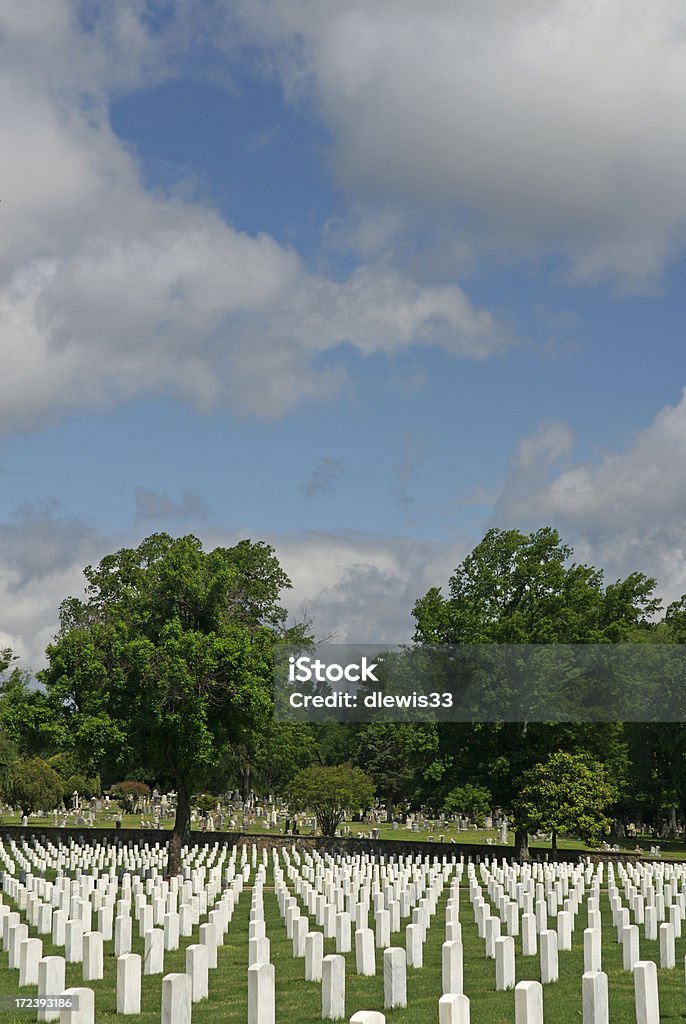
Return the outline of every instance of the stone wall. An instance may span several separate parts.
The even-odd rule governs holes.
[[[295,846],[300,849],[315,850],[332,854],[366,854],[388,858],[422,855],[431,857],[456,856],[477,862],[492,858],[514,860],[513,847],[471,843],[413,842],[409,840],[382,839],[332,838],[317,836],[291,836],[234,832],[194,832],[191,837],[198,846],[217,843],[231,846],[243,844],[256,844],[259,850]],[[72,840],[85,843],[166,844],[171,834],[169,830],[31,826],[7,826],[0,826],[0,836],[17,840],[32,836],[57,843]],[[582,859],[593,862],[614,860],[628,862],[651,859],[648,854],[643,857],[634,853],[599,851],[592,852],[560,850],[531,849],[532,861],[549,861],[562,860],[575,863]]]

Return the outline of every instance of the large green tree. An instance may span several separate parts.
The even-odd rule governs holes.
[[[560,832],[579,834],[586,842],[596,842],[611,824],[606,813],[616,794],[603,764],[582,754],[573,755],[563,751],[558,751],[525,773],[513,807],[517,823],[530,831],[540,830],[552,833],[552,848],[557,850],[557,837]]]
[[[40,676],[53,711],[66,724],[72,748],[90,753],[91,771],[111,772],[143,768],[148,777],[169,779],[177,793],[177,812],[169,847],[168,873],[179,871],[181,846],[190,838],[191,795],[205,789],[218,764],[227,759],[230,749],[268,721],[272,706],[272,650],[275,639],[285,637],[285,612],[279,603],[281,592],[291,585],[269,545],[244,541],[234,546],[205,552],[196,536],[174,538],[164,533],[149,536],[135,549],[122,549],[83,571],[88,583],[84,599],[68,598],[61,606],[59,633],[47,651],[49,666]],[[294,629],[287,639],[300,639],[300,631]]]
[[[606,586],[602,571],[573,561],[573,551],[551,527],[545,527],[527,535],[517,530],[491,529],[451,576],[446,597],[434,586],[414,606],[417,644],[599,644],[636,641],[650,637],[656,629],[653,620],[661,605],[654,595],[655,581],[637,572]],[[488,785],[497,804],[509,812],[514,805],[522,774],[558,748],[574,752],[604,747],[619,765],[627,752],[621,737],[621,726],[613,724],[557,725],[525,722],[498,722],[496,715],[491,722],[440,725],[441,749],[455,761],[456,782],[481,781]],[[516,830],[516,846],[519,856],[528,856],[526,826]]]

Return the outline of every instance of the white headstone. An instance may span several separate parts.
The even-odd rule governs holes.
[[[116,987],[116,996],[117,1014],[128,1015],[139,1015],[141,1011],[141,958],[139,954],[131,953],[125,953],[117,958]]]
[[[191,977],[192,1002],[198,1002],[209,997],[209,972],[207,948],[204,944],[191,944],[186,947],[186,973]],[[268,938],[254,941],[269,942]],[[268,958],[260,963],[268,962]]]
[[[340,955],[328,955],[322,959],[322,1019],[340,1020],[345,1018],[345,958]]]
[[[390,928],[390,913],[386,910],[381,910],[374,915],[375,923],[375,941],[376,947],[382,949],[389,946],[391,933]]]
[[[514,939],[511,935],[495,939],[496,981],[496,990],[501,991],[510,989],[515,987],[515,950]]]
[[[62,909],[53,911],[52,922],[52,927],[51,932],[52,944],[58,946],[64,946],[66,941],[66,924],[68,917],[67,911]]]
[[[356,930],[355,936],[356,972],[361,975],[370,976],[376,974],[375,961],[375,955],[374,934],[371,929],[367,928]]]
[[[523,956],[536,956],[538,951],[537,942],[536,919],[534,914],[530,913],[523,913],[521,920],[521,927],[522,949]]]
[[[558,947],[558,951],[568,951],[572,949],[572,915],[567,911],[560,911],[557,916],[557,925]]]
[[[672,924],[668,923],[661,923],[659,929],[660,951],[660,967],[664,969],[671,969],[675,967],[675,945],[674,930]]]
[[[161,1017],[161,1024],[191,1024],[191,1012],[192,998],[190,977],[184,973],[172,973],[163,977],[162,982]],[[250,1024],[258,1023],[250,1021]],[[164,934],[160,930],[160,935]]]
[[[543,1011],[543,992],[542,985],[537,981],[530,980],[519,982],[515,987],[515,1024],[544,1024]]]
[[[80,987],[72,987],[64,990],[61,994],[67,996],[75,996],[77,1009],[61,1009],[59,1018],[61,1024],[95,1024],[95,995],[92,989]]]
[[[456,941],[448,941],[442,944],[442,994],[463,994],[463,948],[461,943]]]
[[[658,921],[657,918],[657,909],[653,906],[646,906],[645,911],[645,936],[648,941],[656,941],[658,937],[657,928]]]
[[[52,996],[62,993],[65,988],[66,965],[65,960],[62,956],[47,956],[38,961],[38,996]],[[60,1014],[59,1009],[48,1008],[37,1010],[37,1021],[52,1021],[59,1020]]]
[[[208,965],[211,970],[217,967],[217,944],[216,933],[214,925],[207,923],[200,926],[199,931],[199,942],[207,946],[208,952]]]
[[[323,943],[323,933],[319,931],[314,931],[307,933],[305,940],[305,980],[314,981],[321,981],[322,977]]]
[[[180,927],[179,916],[176,912],[168,912],[163,915],[162,919],[164,936],[164,946],[165,950],[177,950],[179,946]]]
[[[406,927],[406,963],[408,967],[419,968],[423,967],[423,945],[424,931],[422,925],[418,924],[411,924]]]
[[[582,1024],[609,1024],[608,977],[603,971],[586,971],[582,977]]]
[[[470,1024],[470,1005],[468,997],[463,994],[453,994],[444,994],[439,1000],[439,1024]]]
[[[266,937],[262,937],[249,939],[248,944],[248,966],[252,966],[257,964],[270,962],[270,940]]]
[[[65,949],[66,959],[68,963],[77,963],[82,961],[83,957],[83,922],[79,919],[67,920],[65,932]]]
[[[115,956],[119,957],[131,951],[132,937],[132,921],[129,915],[124,916],[119,916],[115,919],[114,940],[114,948]]]
[[[500,938],[501,930],[501,925],[500,918],[496,917],[488,917],[485,922],[485,948],[486,956],[491,959],[495,958],[495,942]]]
[[[584,930],[584,969],[586,973],[599,972],[601,969],[602,963],[601,959],[602,955],[601,950],[601,933],[600,929],[593,927]]]
[[[42,956],[42,941],[37,938],[29,938],[22,941],[19,948],[19,986],[34,985],[38,985],[38,964]]]
[[[384,950],[383,957],[384,992],[384,1008],[407,1007],[406,958],[405,950],[399,947],[392,947]]]
[[[655,963],[651,961],[639,961],[634,967],[634,985],[636,1024],[660,1024],[659,997],[658,993],[657,970]]]
[[[339,953],[351,952],[351,922],[350,915],[344,911],[336,915],[335,925],[336,931],[336,952]]]
[[[540,958],[541,980],[543,984],[553,983],[557,981],[559,976],[558,959],[557,934],[555,931],[549,929],[540,933]]]
[[[639,930],[637,925],[629,925],[622,930],[623,962],[623,970],[632,971],[635,965],[640,959],[639,952]]]
[[[145,934],[144,945],[144,950],[143,971],[144,975],[154,975],[163,973],[164,967],[164,933],[162,929],[151,929]]]
[[[84,981],[88,981],[101,980],[104,976],[104,966],[103,935],[98,931],[89,931],[84,934],[83,941],[83,977]]]

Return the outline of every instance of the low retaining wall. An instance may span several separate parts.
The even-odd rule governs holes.
[[[192,841],[199,845],[217,844],[231,846],[254,843],[259,850],[289,848],[295,845],[299,849],[332,854],[364,854],[387,858],[415,856],[419,853],[430,857],[457,856],[476,863],[493,858],[515,861],[513,847],[471,843],[414,842],[407,840],[311,836],[290,836],[255,833],[214,831],[210,832],[192,832]],[[168,843],[171,834],[170,830],[32,826],[0,826],[0,836],[17,840],[33,837],[55,843],[72,841],[87,844],[102,843],[118,845]],[[613,861],[633,862],[653,859],[649,856],[628,852],[533,849],[529,852],[531,861],[545,862],[564,861],[575,863],[582,859],[593,862]]]

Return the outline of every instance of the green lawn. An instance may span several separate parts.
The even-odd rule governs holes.
[[[645,836],[616,842],[622,853],[633,855],[637,844],[649,858],[650,847],[656,845],[660,847],[662,860],[686,860],[686,844],[681,840],[658,840]],[[344,827],[351,829],[352,836],[356,836],[359,831],[368,836],[372,827],[378,828],[380,839],[420,843],[428,841],[429,834],[433,836],[434,842],[439,840],[439,832],[431,833],[425,829],[414,833],[401,826],[395,831],[392,826],[383,822],[373,826],[356,822],[343,822]],[[444,834],[448,844],[453,838],[457,844],[470,844],[485,845],[488,838],[498,845],[498,834],[496,830],[470,829],[463,832],[452,826],[448,826]],[[579,839],[563,836],[558,839],[558,849],[601,853],[597,848],[590,848]],[[245,828],[239,826],[238,830],[249,835],[270,835],[283,836],[283,831],[275,830],[266,833],[261,821]],[[107,815],[103,812],[96,815],[96,829],[115,829],[114,814]],[[140,828],[141,815],[124,815],[122,827],[136,830]],[[32,817],[30,819],[30,827],[35,830],[45,826],[52,827],[52,817]],[[0,825],[21,825],[19,811],[2,815]],[[530,840],[529,845],[531,850],[550,850],[550,842]],[[171,830],[173,822],[171,818],[160,822],[161,829]],[[514,833],[508,832],[508,845],[514,846]],[[193,822],[192,831],[201,831],[201,822]],[[74,819],[68,819],[68,827],[77,828]],[[93,831],[89,826],[82,826],[84,833]],[[305,839],[309,833],[304,831],[301,835]]]
[[[193,1007],[193,1024],[245,1024],[247,1017],[247,942],[251,887],[247,885],[236,908],[224,944],[218,951],[218,968],[210,973],[210,999]],[[264,893],[265,919],[276,971],[278,1024],[317,1024],[320,1020],[320,985],[304,981],[304,959],[293,960],[285,926],[279,917],[270,868]],[[483,941],[478,938],[472,915],[465,874],[461,888],[461,915],[464,949],[464,988],[471,1001],[471,1024],[512,1024],[514,1017],[514,992],[495,992],[495,961],[485,959]],[[423,969],[408,969],[408,1009],[387,1012],[387,1020],[401,1024],[436,1024],[441,981],[441,945],[444,937],[445,905],[449,889],[446,885],[426,940]],[[583,931],[586,919],[585,902],[579,912],[572,951],[560,953],[560,982],[544,987],[545,1024],[570,1024],[581,1019],[581,977],[583,970]],[[609,975],[611,1024],[635,1024],[632,975],[622,970],[621,946],[616,943],[606,892],[600,897],[603,922],[603,968]],[[346,955],[346,1018],[359,1009],[383,1009],[382,958],[377,950],[377,975],[371,979],[356,976],[354,952]],[[686,936],[677,940],[677,970],[658,971],[662,1021],[686,1021],[686,1000],[683,965],[686,952]],[[105,943],[105,980],[87,984],[95,990],[97,1022],[115,1018],[115,960],[112,942]],[[143,978],[143,1012],[138,1019],[145,1024],[160,1024],[161,976]],[[0,953],[0,993],[17,995],[18,972],[7,968],[7,953]],[[183,939],[180,951],[165,953],[165,973],[185,970],[185,945],[197,941],[197,927],[192,938]],[[539,979],[539,957],[526,958],[517,955],[517,980]],[[1,1024],[21,1024],[35,1021],[35,1014],[0,1013]],[[641,938],[641,959],[659,960],[658,944]],[[67,985],[81,985],[81,965],[67,965]],[[64,953],[44,941],[44,955]],[[133,951],[143,953],[143,941],[135,937]],[[392,937],[394,945],[404,944],[404,931]],[[325,953],[335,952],[333,940],[326,940]],[[31,995],[35,990],[27,987],[21,994]]]

